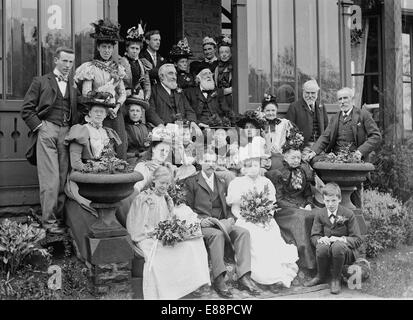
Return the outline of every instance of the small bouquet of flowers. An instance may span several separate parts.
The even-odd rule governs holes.
[[[247,222],[251,222],[258,225],[263,225],[264,227],[268,225],[273,217],[273,212],[277,209],[277,205],[273,201],[269,199],[269,189],[266,184],[263,191],[259,192],[255,189],[241,196],[240,214]]]
[[[105,173],[113,174],[120,173],[128,173],[133,172],[133,167],[129,165],[127,161],[117,158],[115,152],[107,144],[103,150],[101,156],[98,160],[87,160],[81,172],[86,173],[96,173],[94,174]]]
[[[160,241],[165,246],[173,246],[179,242],[199,237],[200,223],[187,223],[187,221],[178,219],[175,215],[171,219],[160,221],[154,231],[150,235]]]

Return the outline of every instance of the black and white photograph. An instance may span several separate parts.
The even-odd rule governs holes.
[[[30,300],[81,301],[127,300],[133,302],[158,301],[149,311],[158,319],[265,315],[262,302],[322,300],[413,300],[413,0],[0,0],[0,301]]]

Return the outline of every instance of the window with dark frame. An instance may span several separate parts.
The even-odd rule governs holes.
[[[0,38],[1,42],[0,49],[0,99],[10,101],[23,99],[34,77],[53,71],[54,66],[53,59],[54,52],[58,46],[74,47],[76,54],[76,66],[93,58],[94,48],[94,41],[89,35],[92,30],[90,23],[102,18],[104,14],[104,4],[106,0],[90,0],[86,1],[70,0],[41,1],[38,8],[39,0],[0,0]]]
[[[302,86],[304,82],[312,78],[316,79],[321,87],[320,98],[323,103],[332,104],[336,103],[336,89],[341,86],[339,16],[339,8],[336,1],[322,0],[270,0],[266,1],[256,0],[247,0],[248,16],[249,76],[249,103],[260,103],[265,92],[277,95],[279,103],[290,103],[302,96]]]

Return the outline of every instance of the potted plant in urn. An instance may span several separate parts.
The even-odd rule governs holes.
[[[342,200],[341,204],[346,207],[353,210],[356,209],[350,198],[351,194],[356,190],[359,185],[365,181],[369,172],[375,170],[374,164],[364,162],[356,157],[353,152],[350,151],[350,146],[343,148],[336,154],[330,153],[325,155],[312,165],[314,169],[323,182],[335,182],[340,186],[342,193]]]
[[[77,183],[80,195],[91,201],[91,207],[98,211],[99,219],[90,228],[91,235],[96,238],[112,237],[126,235],[127,231],[117,220],[115,216],[116,209],[120,206],[120,201],[126,198],[133,193],[133,187],[135,183],[143,179],[140,173],[133,170],[126,161],[116,158],[114,151],[109,148],[105,148],[99,161],[93,161],[89,160],[82,171],[73,171],[70,176],[71,180]]]
[[[103,126],[104,118],[112,116],[110,111],[114,106],[110,100],[112,96],[109,92],[92,92],[80,102],[87,108],[88,113],[85,117],[86,124],[73,126],[65,139],[69,147],[72,171],[69,176],[69,181],[66,193],[69,193],[69,198],[74,199],[98,218],[89,228],[90,234],[93,238],[106,238],[126,235],[127,232],[116,219],[115,214],[121,200],[132,194],[134,184],[143,179],[140,173],[134,172],[132,167],[127,162],[116,157],[115,145],[121,145],[121,141],[115,130]]]

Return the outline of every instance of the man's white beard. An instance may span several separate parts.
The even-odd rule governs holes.
[[[215,84],[213,80],[211,80],[205,79],[200,81],[200,85],[203,90],[214,90],[215,88]]]
[[[177,82],[175,81],[170,81],[164,80],[162,83],[168,88],[171,90],[173,90],[177,89]]]

